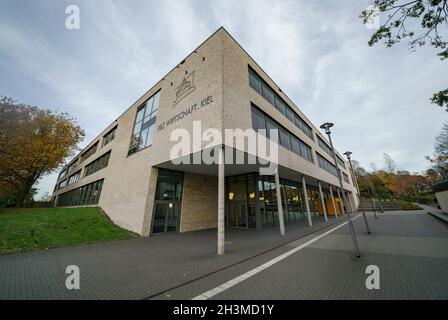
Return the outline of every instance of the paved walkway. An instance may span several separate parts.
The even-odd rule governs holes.
[[[191,299],[243,274],[316,237],[346,221],[344,217],[324,223],[322,219],[315,220],[312,229],[303,224],[287,226],[285,238],[280,236],[276,228],[259,232],[252,230],[230,230],[227,235],[227,251],[224,257],[216,257],[216,231],[205,231],[143,238],[21,254],[0,256],[0,299]],[[373,233],[369,235],[365,234],[362,218],[356,219],[354,223],[362,253],[361,260],[352,259],[351,242],[346,225],[279,262],[213,297],[219,299],[363,299],[398,299],[403,298],[448,299],[448,227],[423,211],[380,214],[377,221],[370,214],[368,218]],[[71,292],[65,288],[65,267],[70,264],[78,265],[81,271],[81,290]],[[381,271],[381,290],[374,291],[365,289],[365,267],[371,264],[378,265]]]
[[[210,230],[178,234],[171,234],[121,241],[115,241],[95,244],[0,256],[0,299],[139,299],[150,298],[172,288],[261,254],[266,251],[333,224],[345,218],[330,219],[326,224],[322,218],[315,218],[313,227],[309,228],[305,222],[286,226],[286,237],[280,237],[278,228],[267,229],[260,232],[253,230],[228,230],[226,234],[226,256],[216,256],[216,230]],[[68,291],[65,286],[66,275],[65,270],[68,265],[76,265],[80,268],[81,278],[81,290]]]
[[[369,235],[364,234],[362,218],[355,219],[354,224],[358,234],[357,238],[362,256],[360,260],[354,259],[351,239],[346,225],[338,229],[260,272],[256,273],[257,267],[280,256],[283,252],[270,252],[268,258],[250,262],[238,265],[238,271],[226,270],[225,274],[217,274],[192,284],[167,293],[158,299],[182,299],[211,294],[211,299],[384,299],[448,299],[448,229],[444,224],[422,211],[413,212],[390,212],[379,215],[378,221],[369,216],[370,226],[373,232]],[[367,290],[365,284],[367,276],[365,270],[368,265],[377,265],[380,271],[380,290]],[[319,232],[286,245],[290,249],[299,248],[320,234]],[[243,274],[249,277],[238,283]],[[229,288],[222,290],[230,284]]]

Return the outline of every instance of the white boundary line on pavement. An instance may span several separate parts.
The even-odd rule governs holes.
[[[192,300],[206,300],[226,290],[264,270],[279,262],[283,260],[289,256],[297,252],[319,240],[338,229],[347,224],[349,222],[345,222],[341,224],[310,240],[299,246],[292,249],[269,261],[233,279],[226,282],[215,288],[201,294],[193,298]],[[358,219],[360,215],[358,215],[351,220]]]

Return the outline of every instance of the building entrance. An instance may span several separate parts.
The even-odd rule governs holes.
[[[183,177],[183,173],[179,172],[162,169],[158,170],[157,184],[154,205],[153,214],[152,233],[155,234],[159,233],[176,232],[179,228],[179,221],[181,209],[181,201]]]

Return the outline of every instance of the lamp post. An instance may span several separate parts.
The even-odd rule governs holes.
[[[353,181],[356,187],[357,191],[358,200],[361,207],[362,212],[365,225],[367,233],[370,234],[370,231],[363,204],[361,200],[359,187],[357,181],[357,179],[354,173],[353,167],[351,161],[351,156],[352,152],[348,151],[347,150],[344,154],[347,158],[349,162],[350,167],[352,176],[354,180],[355,181]]]
[[[356,238],[355,231],[353,225],[353,224],[350,213],[348,209],[348,203],[344,190],[342,180],[342,176],[341,172],[338,167],[338,164],[331,137],[331,133],[330,128],[334,126],[334,124],[332,123],[328,123],[328,122],[321,125],[320,128],[325,130],[325,132],[328,136],[333,155],[333,159],[337,170],[339,182],[343,197],[344,204],[346,205],[346,212],[347,220],[350,232],[355,253],[356,257],[360,258],[360,253]]]

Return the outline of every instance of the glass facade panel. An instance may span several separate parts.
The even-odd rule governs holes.
[[[142,149],[152,145],[155,128],[157,112],[158,112],[160,97],[160,91],[159,91],[141,105],[138,109],[134,128],[130,143],[128,154],[132,154]]]
[[[312,152],[311,147],[306,144],[296,136],[280,125],[274,120],[252,104],[252,121],[253,129],[257,130],[261,128],[266,128],[268,137],[272,139],[269,130],[274,129],[279,129],[277,139],[278,143],[289,150],[291,150],[300,156],[311,162],[313,162]]]
[[[84,162],[84,161],[96,152],[98,147],[98,142],[97,142],[87,150],[82,154],[81,153],[80,159],[80,163]]]
[[[311,139],[314,141],[313,132],[310,126],[291,109],[288,105],[263,79],[249,66],[249,85],[256,91],[261,95],[273,106],[278,110],[301,130]]]
[[[109,158],[110,160],[111,151],[109,151],[109,152],[101,156],[97,159],[88,164],[85,168],[85,171],[84,176],[88,176],[108,166]]]
[[[275,98],[275,108],[279,110],[283,115],[286,115],[286,110],[287,108],[285,104],[282,99],[280,99],[277,95]]]
[[[279,127],[279,131],[280,143],[281,145],[289,150],[291,150],[291,141],[290,136],[288,131],[282,127]]]
[[[317,152],[318,166],[323,169],[335,176],[338,176],[338,174],[336,166],[331,163],[323,157],[318,153]]]
[[[226,177],[226,224],[228,227],[247,228],[255,228],[257,225],[257,219],[260,219],[259,225],[267,227],[278,226],[278,218],[277,195],[273,176],[260,176],[257,172],[243,175]],[[307,217],[303,200],[301,185],[299,182],[285,179],[280,179],[280,186],[284,218],[285,224],[307,221]]]
[[[252,88],[260,94],[262,93],[261,88],[261,81],[258,76],[253,71],[249,69],[249,83]]]
[[[116,126],[105,135],[104,135],[103,139],[103,143],[102,145],[104,146],[108,144],[110,142],[115,138],[115,134],[117,129],[117,126]]]
[[[81,174],[81,170],[79,170],[79,171],[69,177],[68,183],[69,185],[75,183],[75,182],[79,181]]]
[[[69,206],[73,206],[94,205],[98,204],[99,200],[104,179],[102,179],[67,192],[59,195],[57,202],[57,207]]]

